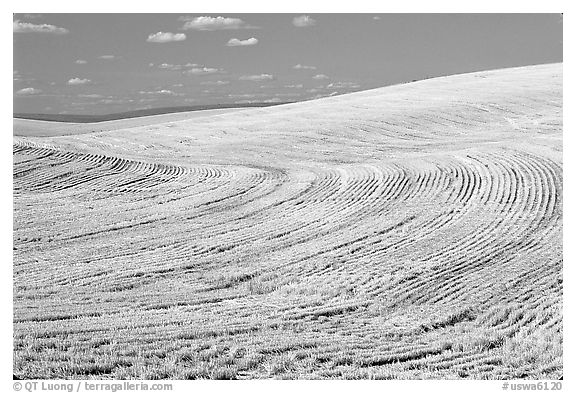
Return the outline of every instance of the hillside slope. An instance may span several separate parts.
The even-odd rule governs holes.
[[[131,117],[113,120],[94,122],[86,122],[82,123],[50,121],[20,118],[13,118],[13,135],[25,137],[49,137],[69,135],[76,135],[88,133],[101,132],[160,124],[173,121],[178,121],[190,119],[197,119],[201,117],[215,116],[244,109],[245,108],[227,108],[225,109],[213,109],[192,111],[188,111],[165,114],[149,115],[141,117]]]
[[[239,111],[222,115],[80,135],[40,138],[14,137],[14,374],[26,378],[295,378],[556,378],[562,375],[562,67],[561,63],[451,76],[300,103]]]

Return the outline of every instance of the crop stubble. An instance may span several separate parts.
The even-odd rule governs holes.
[[[562,373],[562,65],[555,64],[450,76],[319,100],[261,109],[251,109],[210,117],[81,135],[14,138],[14,374],[29,378],[558,378]]]

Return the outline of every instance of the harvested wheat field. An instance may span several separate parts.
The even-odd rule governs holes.
[[[30,119],[13,118],[13,135],[18,136],[54,136],[71,135],[106,131],[151,125],[202,117],[215,116],[241,110],[245,108],[227,108],[225,109],[213,109],[185,112],[181,112],[140,117],[133,117],[116,120],[101,121],[94,123],[78,123],[34,120]]]
[[[329,378],[471,379],[554,378],[562,377],[562,64],[552,64],[449,76],[311,101],[101,132],[49,137],[14,137],[14,375],[24,378],[172,379]]]

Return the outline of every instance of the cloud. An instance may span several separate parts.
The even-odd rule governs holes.
[[[299,89],[303,88],[303,84],[297,84],[295,85],[285,85],[286,88],[294,88]]]
[[[219,81],[208,81],[202,82],[199,84],[203,85],[220,86],[227,85],[231,82],[227,81],[217,80]]]
[[[75,64],[87,64],[87,61],[85,60],[79,59],[75,61]]]
[[[139,91],[139,94],[146,95],[162,95],[173,96],[178,94],[170,90],[164,89],[160,89],[162,90],[152,91]]]
[[[99,101],[100,103],[105,104],[124,104],[130,102],[134,102],[134,100],[132,99],[121,99],[108,98],[100,100]]]
[[[327,85],[326,88],[332,89],[335,88],[359,88],[360,86],[361,85],[351,82],[335,82]]]
[[[89,79],[85,79],[77,78],[78,77],[68,80],[67,84],[70,85],[82,85],[90,83],[92,81]]]
[[[296,97],[301,95],[301,93],[297,92],[293,92],[295,93],[275,93],[274,96],[277,97]]]
[[[208,74],[214,74],[223,71],[217,68],[206,67],[195,63],[179,64],[162,63],[156,66],[160,69],[170,71],[181,71],[185,74],[199,75]],[[150,67],[155,66],[151,62]]]
[[[13,23],[13,33],[43,33],[61,35],[69,33],[67,29],[60,27],[52,25],[46,24],[35,24],[27,22],[22,22],[19,20],[15,20]]]
[[[293,67],[295,69],[312,70],[316,70],[317,67],[313,66],[311,66],[298,64]]]
[[[231,98],[254,98],[258,95],[254,94],[228,94],[228,97]]]
[[[41,90],[29,87],[30,88],[25,88],[21,89],[16,92],[17,95],[34,95],[39,94],[42,92]]]
[[[186,22],[181,29],[186,30],[196,30],[203,31],[226,30],[257,28],[247,24],[242,20],[238,18],[231,18],[219,16],[217,17],[204,16],[198,17],[191,17],[185,16],[178,19]]]
[[[186,35],[182,33],[178,33],[176,34],[168,32],[157,32],[157,33],[149,35],[147,41],[147,42],[158,43],[163,43],[172,42],[183,41],[186,39]]]
[[[109,60],[114,59],[117,57],[114,55],[104,55],[97,57],[100,59]]]
[[[262,74],[258,75],[245,75],[240,77],[239,80],[248,81],[256,81],[273,80],[275,79],[273,75],[267,74]]]
[[[250,46],[258,44],[258,39],[257,39],[253,37],[245,40],[240,40],[236,38],[234,38],[230,39],[226,45],[229,46]]]
[[[156,92],[156,94],[165,95],[176,95],[176,93],[170,90],[162,89],[164,90],[160,90]]]
[[[320,80],[330,79],[329,78],[327,75],[323,74],[318,74],[314,76],[313,75],[313,79]]]
[[[181,65],[178,65],[166,63],[163,63],[157,66],[160,69],[170,70],[174,71],[176,70],[180,70],[185,66]]]
[[[220,70],[216,68],[203,67],[201,68],[191,68],[183,72],[186,74],[197,75],[201,75],[212,74],[220,72]]]
[[[375,16],[374,15],[373,20],[380,20],[381,19],[380,16]]]
[[[297,17],[293,18],[292,22],[294,26],[299,27],[306,27],[313,26],[316,24],[316,20],[315,20],[309,16],[305,15],[304,15]]]

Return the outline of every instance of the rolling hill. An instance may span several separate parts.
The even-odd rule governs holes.
[[[555,379],[563,375],[562,334],[562,63],[449,76],[316,100],[186,119],[175,118],[99,132],[45,137],[14,136],[14,375],[23,378],[221,378],[392,378]]]

